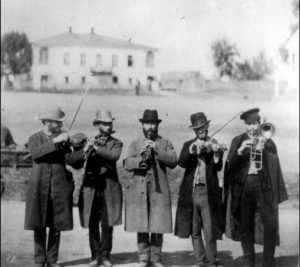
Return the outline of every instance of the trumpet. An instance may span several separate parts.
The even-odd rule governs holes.
[[[154,156],[154,152],[153,148],[149,145],[143,146],[141,154],[142,160],[140,164],[140,168],[144,170],[146,170],[153,164]]]
[[[227,150],[227,148],[225,144],[220,144],[216,139],[212,138],[208,138],[208,140],[201,140],[197,138],[197,140],[190,145],[189,150],[189,152],[192,154],[195,150],[198,156],[203,149],[207,152],[212,152],[210,151],[217,152],[223,152]]]
[[[251,138],[252,142],[250,150],[250,163],[253,167],[255,171],[258,171],[262,169],[263,153],[264,146],[267,140],[274,136],[275,132],[275,128],[273,124],[267,122],[263,122],[265,123],[260,124],[255,134],[250,135],[250,140]]]

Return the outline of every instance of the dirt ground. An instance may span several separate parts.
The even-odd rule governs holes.
[[[11,201],[1,200],[1,267],[28,267],[33,266],[33,235],[32,231],[23,231],[25,203],[17,201]],[[281,244],[276,250],[276,258],[278,266],[291,267],[298,266],[299,242],[299,206],[298,201],[290,201],[283,203],[280,207],[280,230]],[[74,231],[62,232],[59,259],[59,263],[63,266],[83,267],[88,266],[90,254],[88,243],[88,234],[87,230],[80,227],[79,222],[78,209],[74,206]],[[136,233],[126,233],[122,225],[114,228],[114,235],[112,255],[112,261],[116,267],[132,267],[137,266],[137,256]],[[163,254],[163,261],[167,267],[193,266],[194,262],[194,258],[190,239],[180,239],[171,234],[164,235]],[[218,257],[220,266],[231,267],[237,267],[241,265],[242,250],[239,242],[235,242],[224,237],[222,241],[218,241]],[[262,252],[262,246],[256,246],[257,258],[257,262],[259,267],[261,266]],[[175,211],[173,207],[173,216]]]

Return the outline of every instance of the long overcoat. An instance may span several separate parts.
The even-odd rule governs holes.
[[[241,198],[244,187],[245,180],[249,170],[250,164],[250,149],[246,148],[241,156],[238,155],[237,151],[244,140],[249,139],[248,133],[243,133],[232,140],[225,167],[224,176],[224,198],[226,217],[226,228],[225,232],[226,236],[236,241],[240,241],[240,230],[241,222],[240,218]],[[269,138],[264,147],[263,152],[262,170],[258,172],[260,183],[265,200],[270,207],[272,207],[276,221],[277,229],[276,243],[279,245],[279,234],[278,211],[278,205],[288,198],[279,160],[275,143]],[[261,217],[258,210],[255,215],[255,243],[259,244],[263,244],[263,227]]]
[[[73,226],[72,206],[74,185],[72,174],[66,169],[66,163],[71,165],[80,157],[80,153],[72,153],[68,148],[54,143],[50,138],[48,141],[46,134],[41,131],[36,133],[29,138],[28,146],[33,162],[31,177],[28,183],[25,214],[25,230],[33,230],[46,227],[47,207],[48,207],[49,193],[51,192],[53,203],[53,211],[54,227],[58,230],[62,231],[67,230],[72,230]]]
[[[189,153],[189,147],[197,139],[193,139],[184,143],[179,159],[179,166],[185,169],[184,177],[180,186],[177,207],[174,234],[181,238],[188,238],[192,233],[193,209],[193,184],[195,171],[198,163],[197,156]],[[215,164],[213,157],[213,152],[203,154],[206,166],[206,184],[208,196],[208,203],[211,216],[211,221],[214,237],[217,239],[222,239],[222,235],[224,231],[224,217],[222,211],[222,188],[219,187],[217,172],[221,170],[223,165],[222,161],[223,153],[221,153],[219,161]]]
[[[113,226],[122,224],[122,188],[118,176],[116,163],[120,156],[123,147],[123,143],[114,137],[110,137],[104,146],[98,146],[93,155],[88,157],[85,167],[83,181],[79,196],[78,207],[79,207],[80,223],[82,227],[88,227],[91,214],[93,200],[95,193],[95,186],[101,184],[101,189],[103,189],[108,219],[108,225]],[[89,174],[92,173],[92,176]]]
[[[140,169],[139,165],[141,160],[140,153],[146,141],[146,139],[142,137],[132,142],[129,148],[128,156],[124,161],[124,166],[128,171],[132,172],[132,176],[125,191],[125,231],[132,232],[172,233],[172,223],[171,200],[169,185],[166,172],[167,167],[174,168],[177,164],[177,155],[170,141],[158,136],[155,141],[157,149],[157,154],[154,166],[147,170]],[[150,181],[151,187],[151,191],[149,195],[150,209],[148,209],[147,188],[148,181]]]

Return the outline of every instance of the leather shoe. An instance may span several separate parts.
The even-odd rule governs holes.
[[[89,265],[91,267],[101,266],[100,265],[100,263],[98,259],[94,259],[96,260],[91,261]]]
[[[102,262],[101,267],[103,266],[104,267],[113,267],[113,265],[110,261],[106,259],[107,260],[102,260]]]
[[[150,263],[146,261],[142,261],[140,262],[139,263],[139,267],[147,267],[149,264]]]
[[[155,267],[164,267],[164,265],[160,262],[152,262],[152,266]]]
[[[47,263],[47,267],[61,267],[59,264],[55,263]]]

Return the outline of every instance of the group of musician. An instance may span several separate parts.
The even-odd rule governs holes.
[[[261,121],[259,109],[255,108],[242,113],[240,119],[244,121],[246,131],[233,138],[224,168],[224,180],[217,176],[223,168],[223,155],[226,148],[208,135],[210,121],[202,111],[190,116],[190,128],[195,134],[194,138],[184,143],[179,158],[171,142],[158,134],[161,121],[156,110],[145,110],[140,119],[142,134],[130,144],[127,156],[123,162],[123,167],[130,173],[121,185],[118,175],[116,163],[120,157],[123,145],[121,141],[112,136],[114,118],[109,110],[99,109],[91,124],[99,130],[97,137],[88,139],[84,134],[71,135],[62,130],[65,114],[60,108],[54,108],[49,112],[38,117],[42,123],[42,130],[29,137],[28,146],[33,162],[32,174],[28,184],[25,218],[25,229],[34,231],[34,261],[36,267],[59,267],[58,258],[60,239],[60,231],[73,230],[73,219],[72,208],[74,185],[73,174],[66,168],[66,164],[77,170],[84,168],[78,203],[81,226],[88,229],[91,258],[90,266],[99,266],[112,267],[111,257],[113,234],[113,227],[122,224],[122,208],[124,195],[125,231],[137,233],[138,258],[140,267],[163,267],[162,254],[163,234],[173,233],[171,194],[167,174],[167,168],[173,169],[178,165],[185,170],[180,187],[176,213],[174,234],[180,238],[191,238],[195,257],[195,266],[217,266],[217,240],[222,238],[223,234],[236,241],[241,241],[244,257],[243,266],[255,266],[254,243],[263,245],[263,267],[275,267],[275,246],[279,244],[278,205],[288,198],[275,144],[270,138],[265,140],[261,154],[261,168],[256,168],[254,160],[250,160],[253,147],[253,138],[257,133]]]

